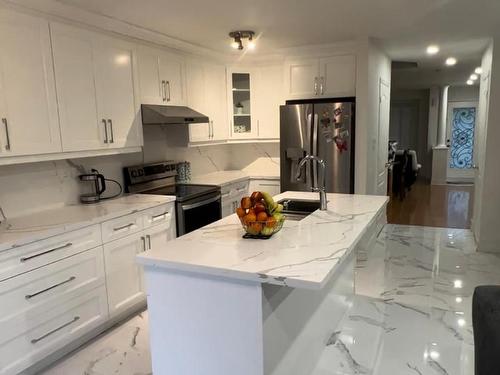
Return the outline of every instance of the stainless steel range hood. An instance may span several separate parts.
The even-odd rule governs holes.
[[[208,123],[210,118],[188,107],[182,106],[147,105],[143,104],[141,107],[143,125],[155,125],[178,124],[201,123]]]

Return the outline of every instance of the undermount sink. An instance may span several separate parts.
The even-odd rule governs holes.
[[[277,202],[283,205],[283,209],[282,213],[286,216],[288,220],[299,221],[303,219],[312,213],[320,208],[320,201],[314,200],[299,200],[287,199],[283,199]]]

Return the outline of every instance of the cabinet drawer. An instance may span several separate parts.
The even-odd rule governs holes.
[[[144,222],[144,229],[161,224],[168,223],[171,225],[174,219],[175,214],[174,213],[174,204],[167,204],[169,205],[164,205],[147,210],[143,212]]]
[[[63,347],[72,341],[104,323],[107,318],[107,304],[105,288],[101,286],[83,295],[68,301],[61,305],[54,305],[52,309],[34,312],[28,316],[21,315],[0,326],[2,334],[0,338],[0,374],[5,375],[16,374],[24,369],[41,360],[53,352]],[[29,326],[26,325],[29,320]]]
[[[36,242],[23,246],[0,252],[0,281],[37,268],[100,245],[101,243],[101,235],[99,225],[94,225]]]
[[[106,243],[140,231],[143,229],[143,220],[142,213],[136,213],[134,214],[128,215],[111,220],[105,222],[101,224],[102,228],[102,239],[103,243]]]
[[[71,296],[75,297],[104,284],[104,264],[102,247],[97,247],[59,261],[6,280],[0,283],[0,324],[19,315],[29,315],[31,310],[35,309],[44,304],[58,305],[62,304],[62,300]]]
[[[245,196],[249,194],[248,190],[249,188],[249,181],[245,181],[241,182],[233,184],[233,194],[237,196]]]

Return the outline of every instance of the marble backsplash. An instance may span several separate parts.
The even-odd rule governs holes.
[[[77,202],[82,188],[77,178],[78,175],[93,168],[97,169],[107,177],[123,183],[122,167],[132,165],[167,160],[190,161],[193,176],[223,170],[244,170],[251,174],[260,175],[279,175],[279,143],[217,145],[200,147],[188,147],[168,144],[168,131],[159,127],[145,129],[144,133],[145,143],[144,152],[138,153],[46,162],[24,164],[5,166],[0,166],[0,207],[6,217],[14,217],[46,209]],[[113,195],[117,190],[114,184],[110,184],[105,194]]]

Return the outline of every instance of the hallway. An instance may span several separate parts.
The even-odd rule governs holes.
[[[474,185],[431,185],[422,181],[418,181],[407,194],[403,201],[392,197],[388,205],[387,213],[388,223],[392,224],[413,225],[436,227],[451,228],[470,229],[473,206],[473,199]]]

